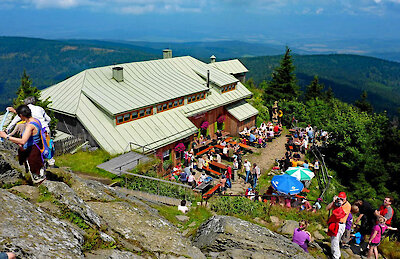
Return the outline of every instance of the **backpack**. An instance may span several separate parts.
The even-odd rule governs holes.
[[[39,120],[38,122],[40,123],[32,122],[32,123],[37,125],[40,129],[40,133],[42,144],[42,148],[39,148],[39,147],[35,142],[35,144],[41,152],[42,161],[44,161],[44,159],[49,159],[53,158],[55,149],[54,148],[54,144],[53,139],[50,138],[50,136],[45,134],[44,129],[41,124]]]
[[[229,178],[227,178],[226,185],[228,188],[231,188],[232,186],[231,182]]]

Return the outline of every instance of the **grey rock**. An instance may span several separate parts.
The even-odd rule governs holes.
[[[68,185],[63,182],[58,182],[46,180],[43,184],[48,190],[58,201],[67,206],[68,209],[75,212],[80,215],[83,219],[89,223],[93,223],[99,227],[102,225],[101,218],[81,199]]]
[[[103,232],[100,232],[100,237],[103,241],[107,242],[111,243],[109,242],[114,242],[115,244],[115,239],[107,234]]]
[[[102,249],[100,250],[91,251],[85,254],[85,258],[92,259],[104,258],[105,259],[129,259],[144,258],[133,253],[127,251],[111,250]]]
[[[322,240],[325,238],[320,232],[316,230],[316,231],[313,232],[312,235],[315,239]]]
[[[281,221],[280,220],[278,217],[274,216],[270,216],[271,223],[273,223],[275,225],[279,225]]]
[[[39,208],[25,200],[5,190],[0,189],[0,250],[14,251],[19,258],[84,258],[80,248],[83,241],[83,236],[58,219],[44,212]]]
[[[309,254],[305,253],[299,246],[291,242],[291,240],[268,229],[237,218],[226,216],[214,216],[201,225],[194,240],[194,245],[200,248],[206,255],[211,257],[217,253],[219,258],[312,258]]]
[[[111,229],[130,242],[140,244],[141,249],[154,255],[161,254],[167,258],[177,256],[197,258],[206,258],[199,249],[193,246],[188,239],[184,237],[179,233],[178,229],[162,218],[150,212],[144,207],[137,204],[130,204],[126,202],[111,202],[107,203],[93,202],[88,202],[88,205],[99,215],[103,218]]]
[[[283,234],[288,234],[293,235],[295,229],[299,227],[299,223],[297,221],[291,220],[285,220],[284,224],[278,229],[278,232],[281,232]]]
[[[17,170],[12,167],[10,163],[10,160],[9,156],[8,158],[6,153],[0,155],[0,185],[9,184],[14,184],[18,181],[20,181],[23,176],[20,171]]]
[[[115,191],[114,190],[114,189],[97,181],[94,180],[84,179],[74,174],[71,174],[71,176],[74,180],[71,187],[83,200],[88,201],[112,201],[116,199],[110,194]]]
[[[182,215],[177,215],[176,218],[178,221],[183,222],[187,222],[190,218],[188,216]]]
[[[37,200],[39,196],[39,191],[37,187],[26,185],[19,185],[21,186],[16,186],[10,189],[10,190],[15,191],[19,193],[21,193],[31,200]]]

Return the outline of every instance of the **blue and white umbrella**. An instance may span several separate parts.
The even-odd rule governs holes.
[[[292,195],[300,193],[303,189],[304,187],[302,183],[294,177],[287,174],[282,174],[284,175],[277,175],[272,178],[271,183],[274,189],[279,192],[287,194]]]

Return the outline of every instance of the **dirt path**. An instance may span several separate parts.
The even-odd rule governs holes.
[[[242,160],[247,159],[252,163],[256,163],[260,167],[262,175],[268,173],[270,169],[274,166],[276,158],[281,158],[286,153],[285,144],[287,141],[286,135],[288,134],[288,130],[284,130],[281,135],[281,136],[275,139],[271,142],[268,142],[267,148],[255,148],[253,154],[248,154],[243,157]],[[243,179],[239,177],[236,181],[232,183],[232,188],[228,189],[227,193],[235,195],[240,194],[244,194],[247,188],[250,187],[250,184],[246,184]]]
[[[258,148],[255,153],[244,156],[246,158],[252,163],[257,163],[261,170],[262,175],[263,174],[271,169],[274,165],[276,158],[280,159],[286,153],[285,144],[287,141],[286,135],[288,134],[288,130],[284,130],[281,135],[281,136],[268,143],[266,148]]]

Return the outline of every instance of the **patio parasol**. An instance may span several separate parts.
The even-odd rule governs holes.
[[[298,179],[296,180],[302,181],[307,180],[311,180],[315,175],[310,169],[301,167],[289,167],[286,171],[285,173],[294,177]]]
[[[291,176],[287,174],[282,174],[284,175],[277,175],[272,178],[271,183],[274,189],[279,192],[291,195],[297,194],[301,192],[304,187],[302,183],[294,177]]]

